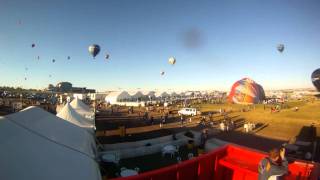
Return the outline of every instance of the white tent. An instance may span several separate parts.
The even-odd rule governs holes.
[[[93,111],[90,110],[90,107],[85,104],[80,100],[77,98],[75,98],[70,104],[73,109],[78,113],[83,116],[87,118],[93,119],[94,114]]]
[[[57,115],[59,117],[67,121],[80,127],[85,128],[91,130],[93,130],[94,126],[92,120],[87,119],[82,116],[75,111],[68,102],[61,110]]]
[[[38,107],[29,107],[19,112],[4,117],[0,117],[0,140],[1,144],[0,153],[0,179],[11,180],[32,179],[37,180],[41,179],[52,180],[68,180],[72,179],[83,180],[100,180],[101,177],[98,165],[95,160],[95,143],[93,137],[86,131],[47,112]]]
[[[142,94],[147,97],[153,97],[151,98],[155,97],[155,92],[153,91],[142,91]]]
[[[129,99],[132,97],[127,93],[129,92],[123,91],[115,91],[113,92],[112,92],[106,96],[105,100],[107,103],[114,104],[118,102],[124,101]]]
[[[170,96],[173,97],[175,97],[180,96],[175,92],[170,92]]]
[[[181,97],[185,96],[185,93],[184,92],[180,92],[179,94],[178,92],[179,96],[183,96]]]
[[[155,91],[155,96],[157,97],[166,98],[164,97],[169,97],[170,96],[167,92],[163,92],[160,91],[156,92]]]
[[[190,96],[188,97],[194,96],[195,93],[192,91],[187,91],[186,93],[185,91],[185,96]]]
[[[144,96],[142,92],[138,91],[132,91],[127,93],[131,96],[131,99],[136,100],[139,98],[143,98]]]

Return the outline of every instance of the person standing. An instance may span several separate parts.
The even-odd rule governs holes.
[[[181,115],[180,120],[180,125],[182,128],[184,120],[184,119],[183,115]]]
[[[163,124],[167,123],[166,122],[166,116],[161,116],[162,125]]]
[[[168,113],[165,113],[164,120],[164,122],[165,124],[168,119]]]
[[[207,141],[208,137],[208,133],[206,129],[204,129],[201,134],[200,141],[200,146],[203,150],[204,149],[206,141]]]
[[[211,111],[209,114],[209,121],[212,121],[212,117],[213,115]]]
[[[270,178],[276,178],[281,177],[287,173],[288,173],[288,162],[286,159],[285,154],[285,150],[286,149],[282,148],[279,150],[278,148],[274,148],[269,152],[269,156],[261,160],[258,167],[259,177],[258,175],[258,180],[267,180]]]

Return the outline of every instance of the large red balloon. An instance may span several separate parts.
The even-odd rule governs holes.
[[[253,104],[258,103],[264,100],[265,98],[265,94],[263,89],[261,85],[258,84],[252,80],[248,78],[244,78],[234,83],[229,94],[228,101],[229,99],[229,102],[240,104]]]

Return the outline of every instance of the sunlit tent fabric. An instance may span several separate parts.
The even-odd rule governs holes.
[[[93,129],[94,126],[92,120],[85,118],[79,114],[73,109],[69,103],[67,103],[61,110],[57,115],[59,117],[67,121],[80,127],[89,129]]]
[[[142,91],[142,93],[144,96],[151,97],[155,97],[155,92],[153,91]]]
[[[170,96],[167,92],[157,91],[156,93],[155,91],[155,96],[157,97],[166,98],[164,97],[169,97]]]
[[[139,91],[129,91],[128,93],[131,97],[131,99],[135,100],[133,99],[138,99],[144,97],[143,93]]]
[[[186,96],[190,96],[188,97],[194,96],[195,93],[191,91],[188,91],[184,93],[185,95]]]
[[[95,160],[95,143],[93,138],[88,132],[45,111],[40,108],[34,107],[30,107],[19,112],[4,117],[0,117],[0,140],[1,144],[0,153],[0,179],[13,180],[29,179],[64,180],[76,179],[79,180],[100,180],[101,177],[98,165]]]
[[[173,97],[175,97],[179,95],[175,92],[170,92],[170,96]]]
[[[231,102],[239,104],[251,104],[258,103],[264,100],[265,98],[265,94],[263,89],[261,85],[258,84],[252,80],[248,78],[244,78],[234,83],[229,94],[228,100]]]
[[[75,98],[70,104],[71,106],[76,112],[85,117],[92,117],[94,115],[93,111],[91,111],[89,106],[88,106],[80,100],[77,98]]]
[[[115,91],[110,93],[105,97],[105,101],[108,103],[113,104],[117,102],[125,101],[131,98],[131,96],[127,93],[129,92],[123,91]]]
[[[183,92],[178,93],[179,96],[185,96],[187,95]]]

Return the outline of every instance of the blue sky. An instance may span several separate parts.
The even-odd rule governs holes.
[[[169,0],[115,0],[95,1],[57,0],[53,1],[17,0],[0,0],[0,85],[19,86],[30,88],[44,88],[50,83],[55,84],[61,81],[69,81],[75,86],[84,86],[97,89],[101,91],[120,88],[125,89],[169,89],[176,90],[215,89],[228,90],[234,82],[244,77],[249,77],[259,83],[266,89],[299,88],[312,87],[310,76],[312,71],[320,67],[320,1],[315,0],[301,1],[290,0],[286,1],[279,0],[257,1],[217,1],[209,0],[205,1]],[[187,47],[183,38],[189,32],[197,31],[197,38],[202,43],[194,48]],[[101,45],[101,53],[94,60],[88,52],[88,46],[94,43]],[[177,62],[174,66],[168,65],[168,58],[172,56],[176,57]],[[276,46],[280,43],[285,44],[285,49],[282,54],[277,51]],[[104,58],[106,52],[110,53],[110,58],[107,62]],[[160,70],[165,71],[165,76],[160,76]],[[32,43],[36,44],[36,48],[31,48]],[[67,60],[67,56],[71,56],[71,60]],[[36,60],[39,55],[41,60]],[[56,62],[52,63],[53,58]]]

